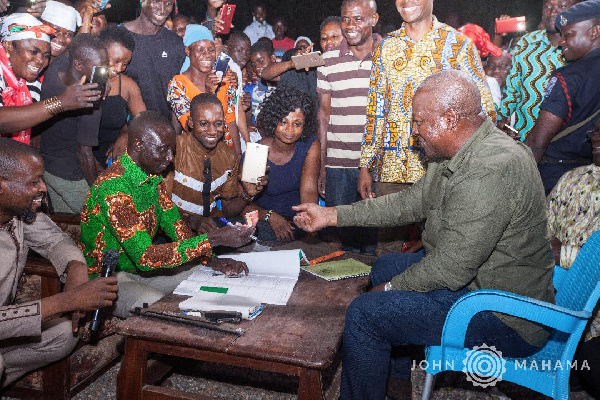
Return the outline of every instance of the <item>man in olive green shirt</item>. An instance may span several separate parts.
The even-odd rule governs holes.
[[[420,86],[413,99],[413,133],[419,140],[430,162],[424,177],[406,191],[335,208],[321,208],[315,205],[298,205],[295,223],[309,232],[328,226],[395,226],[425,220],[423,239],[425,253],[420,255],[390,254],[381,257],[375,262],[371,275],[373,291],[358,297],[347,310],[343,349],[342,398],[384,398],[391,346],[411,344],[438,345],[446,315],[455,300],[469,291],[483,288],[503,290],[554,303],[552,280],[553,256],[549,240],[546,236],[546,223],[544,189],[531,152],[523,144],[513,141],[482,114],[479,93],[471,78],[458,71],[444,71],[430,77]],[[467,332],[466,346],[494,345],[506,356],[524,356],[532,353],[546,341],[548,334],[543,327],[524,320],[483,311],[473,319]]]

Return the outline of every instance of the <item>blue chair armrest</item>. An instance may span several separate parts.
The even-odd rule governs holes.
[[[448,313],[444,326],[442,336],[442,345],[457,348],[463,348],[467,328],[473,316],[482,311],[492,311],[514,316],[538,323],[568,333],[572,332],[580,321],[589,319],[592,314],[582,311],[575,311],[546,302],[503,291],[486,289],[474,291],[464,295],[456,301]]]
[[[559,265],[555,265],[553,272],[553,283],[554,287],[557,291],[560,290],[560,287],[564,279],[568,273],[568,270],[564,268]]]

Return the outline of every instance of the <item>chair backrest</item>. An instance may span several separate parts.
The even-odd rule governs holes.
[[[561,283],[557,292],[555,299],[557,305],[577,311],[586,311],[591,312],[598,300],[598,289],[600,278],[600,230],[593,233],[581,249],[571,267]]]

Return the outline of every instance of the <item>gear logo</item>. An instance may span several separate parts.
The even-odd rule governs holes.
[[[502,376],[506,371],[506,362],[502,355],[502,353],[493,346],[489,346],[485,343],[480,347],[475,346],[472,350],[468,351],[464,360],[462,361],[464,366],[462,371],[467,374],[467,380],[472,382],[474,386],[480,386],[484,388],[491,386],[495,386],[497,382],[502,381]]]

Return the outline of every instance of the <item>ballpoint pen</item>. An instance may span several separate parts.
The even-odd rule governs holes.
[[[235,227],[237,226],[235,225],[225,218],[223,217],[219,217],[219,220],[228,226]],[[249,236],[252,240],[257,241],[258,241],[258,238],[256,236],[252,235]]]

